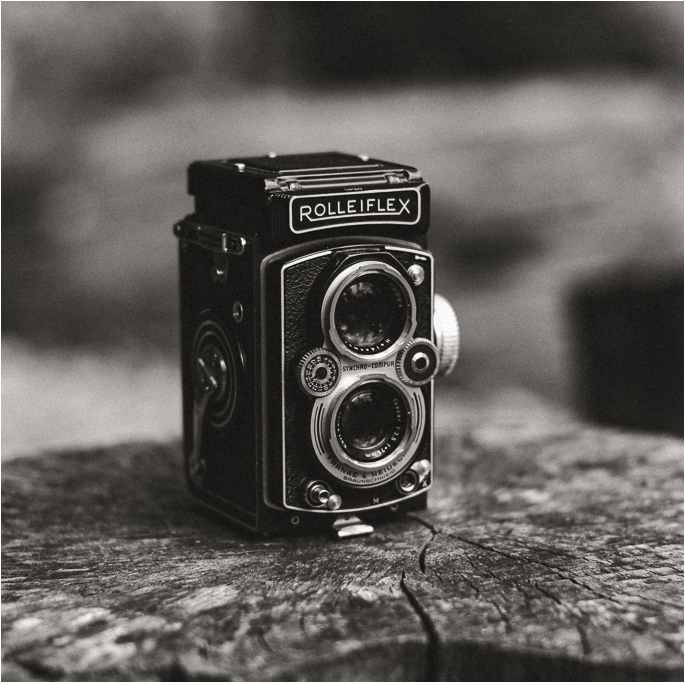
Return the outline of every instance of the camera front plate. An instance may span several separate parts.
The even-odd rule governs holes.
[[[270,501],[271,506],[316,513],[357,512],[392,505],[425,493],[431,486],[431,474],[423,474],[412,491],[399,485],[403,474],[420,462],[423,470],[432,464],[433,438],[432,431],[433,383],[428,381],[420,387],[404,382],[398,372],[397,363],[407,345],[418,337],[432,339],[433,258],[430,253],[416,247],[402,247],[385,243],[379,246],[362,245],[315,251],[283,263],[280,269],[281,301],[281,438],[280,501]],[[338,295],[359,273],[386,273],[397,281],[405,293],[409,313],[396,341],[379,351],[372,350],[370,354],[356,353],[334,335],[333,314]],[[360,388],[364,390],[374,382],[389,388],[402,400],[401,412],[406,424],[401,432],[389,430],[382,447],[376,450],[350,450],[339,430],[341,406]],[[306,397],[298,383],[293,369],[303,353],[316,352],[320,347],[339,359],[340,377],[334,389],[324,397]],[[343,503],[333,512],[324,506],[312,507],[302,495],[308,484],[324,480]],[[343,266],[327,279],[326,287],[317,295],[316,282],[336,258],[355,247],[355,266]],[[308,324],[302,317],[311,317],[318,304],[311,306],[311,299],[319,297],[320,338],[303,336],[300,329]],[[414,284],[407,270],[420,265],[427,277],[424,282]],[[309,307],[303,306],[301,290],[311,288]],[[379,260],[379,254],[392,256],[397,268]],[[273,475],[275,465],[271,464],[266,471]],[[365,445],[365,435],[358,440]]]

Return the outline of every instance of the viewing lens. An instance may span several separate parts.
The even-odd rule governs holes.
[[[334,321],[337,332],[344,344],[358,352],[371,354],[386,349],[395,342],[403,332],[407,318],[407,304],[405,296],[396,282],[385,274],[369,273],[361,276],[350,283],[344,288],[338,299],[334,314]]]
[[[406,430],[407,416],[404,401],[397,391],[389,385],[379,382],[374,382],[358,388],[345,399],[340,407],[336,420],[337,437],[345,452],[355,459],[366,461],[374,461],[387,455],[399,445]]]

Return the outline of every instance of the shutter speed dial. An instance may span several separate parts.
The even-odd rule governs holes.
[[[419,386],[429,382],[434,378],[438,371],[439,353],[435,345],[429,340],[422,338],[417,338],[404,348],[397,357],[396,367],[398,376],[403,383],[412,386]]]
[[[337,355],[323,348],[316,348],[306,353],[299,362],[297,375],[300,388],[308,395],[314,397],[323,397],[331,393],[340,381],[341,365]]]

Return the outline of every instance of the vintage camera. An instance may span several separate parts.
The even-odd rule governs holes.
[[[457,319],[447,301],[434,294],[433,256],[425,249],[429,217],[429,189],[416,168],[338,152],[194,162],[189,168],[189,193],[195,197],[195,211],[173,227],[179,242],[184,444],[186,478],[192,491],[208,506],[247,529],[263,534],[295,529],[329,529],[338,537],[367,533],[379,517],[424,508],[433,475],[433,379],[455,366],[458,343]]]

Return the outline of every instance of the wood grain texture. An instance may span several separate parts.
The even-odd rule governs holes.
[[[188,496],[180,477],[179,445],[133,444],[108,449],[44,455],[10,462],[3,467],[3,680],[227,680],[682,679],[682,441],[590,428],[558,414],[502,414],[501,407],[475,407],[455,399],[437,428],[438,477],[427,512],[377,527],[373,536],[336,543],[323,536],[277,538],[268,541],[246,538],[200,507]]]

